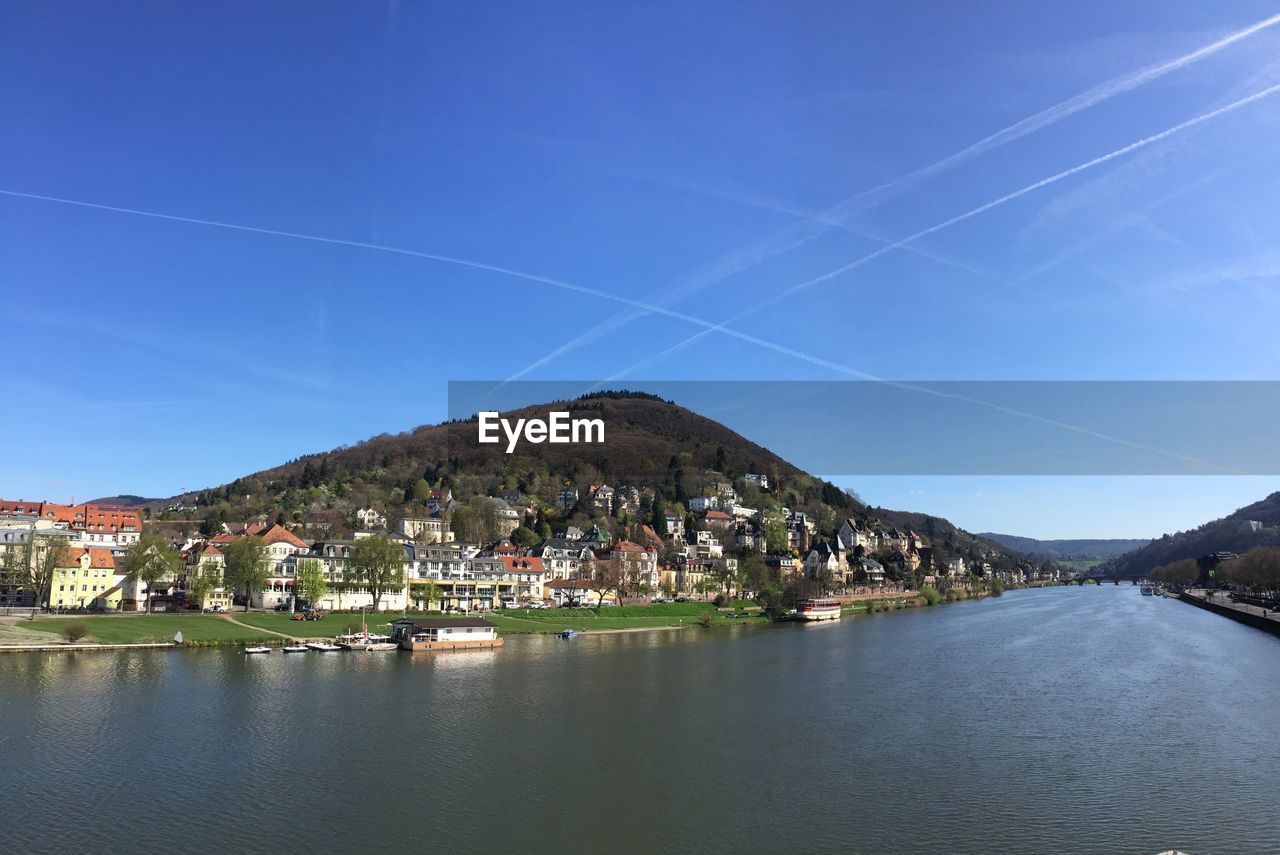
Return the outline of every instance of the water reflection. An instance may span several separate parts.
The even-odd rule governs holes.
[[[280,654],[248,658],[235,649],[0,656],[0,734],[6,763],[0,791],[7,813],[23,817],[0,848],[40,852],[48,829],[57,829],[58,850],[277,852],[281,830],[306,829],[309,852],[431,847],[443,850],[607,851],[791,849],[804,827],[804,848],[815,851],[1156,852],[1175,843],[1190,851],[1265,851],[1280,835],[1270,787],[1280,715],[1270,689],[1280,678],[1280,641],[1208,613],[1126,588],[1019,591],[998,599],[807,626],[741,627],[577,637],[511,637],[503,648],[462,653]],[[182,822],[121,822],[121,806],[180,806]],[[352,782],[389,779],[397,785],[366,793]],[[1214,812],[1204,813],[1201,793],[1214,793]]]

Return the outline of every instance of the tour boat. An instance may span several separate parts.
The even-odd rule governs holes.
[[[306,645],[287,645],[282,647],[282,651],[285,653],[293,653],[306,652],[308,649]]]
[[[796,609],[796,619],[806,621],[819,621],[840,619],[841,613],[841,605],[839,601],[834,599],[811,599],[798,602]]]
[[[255,646],[247,647],[243,650],[245,654],[265,654],[271,652],[271,647],[258,645],[260,646]]]
[[[339,645],[327,642],[310,642],[305,645],[310,650],[322,652],[331,652],[338,651],[342,649]]]

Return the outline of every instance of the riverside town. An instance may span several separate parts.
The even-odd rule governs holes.
[[[0,855],[401,855],[773,855],[1280,855],[1280,442],[1280,0],[993,0],[386,2],[290,0],[187,3],[12,0],[0,6],[0,285],[3,289],[5,452],[0,475]]]

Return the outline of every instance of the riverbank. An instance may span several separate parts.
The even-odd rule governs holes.
[[[1196,589],[1182,592],[1178,597],[1179,600],[1280,637],[1280,616],[1274,611],[1246,604],[1233,603],[1224,594],[1210,598],[1207,591]]]
[[[0,618],[0,652],[109,650],[123,647],[177,648],[172,639],[181,631],[184,647],[201,647],[257,645],[277,646],[289,643],[326,640],[367,627],[370,632],[386,632],[390,621],[406,616],[423,622],[450,616],[438,613],[330,613],[322,621],[297,621],[289,613],[235,612],[226,614],[151,614],[60,616],[38,616],[34,619]],[[706,601],[588,609],[500,610],[483,613],[483,617],[497,628],[498,635],[558,634],[566,629],[594,635],[772,623],[758,607],[738,603],[735,608],[721,609]],[[843,605],[844,616],[859,616],[901,609],[927,607],[933,603],[913,591],[883,596],[864,596]],[[987,595],[979,594],[948,598],[944,602]]]

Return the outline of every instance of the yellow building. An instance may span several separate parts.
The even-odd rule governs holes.
[[[114,557],[110,549],[99,547],[72,547],[67,550],[67,556],[60,563],[65,564],[54,570],[51,580],[49,606],[55,608],[90,608],[116,610],[120,608],[122,596],[121,589],[118,583]]]

